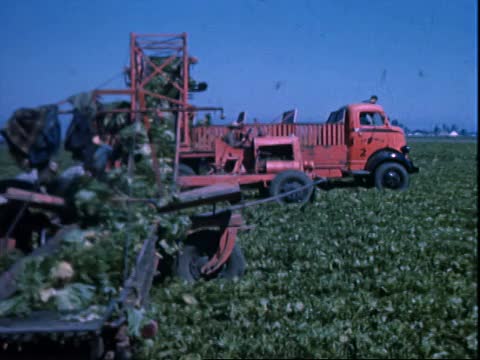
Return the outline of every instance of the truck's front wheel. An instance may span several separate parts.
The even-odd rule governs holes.
[[[401,190],[406,190],[409,185],[409,177],[408,173],[405,168],[401,165],[397,163],[393,162],[386,162],[377,167],[374,174],[374,182],[376,187],[381,190],[384,189]]]

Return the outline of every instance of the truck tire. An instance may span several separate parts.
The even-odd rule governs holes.
[[[189,282],[194,282],[203,279],[219,278],[230,279],[243,276],[245,269],[245,259],[242,251],[239,245],[236,243],[228,260],[218,272],[213,275],[206,277],[199,272],[201,268],[209,259],[212,254],[206,253],[199,244],[189,244],[183,246],[183,248],[176,258],[173,269],[173,274],[178,277]]]
[[[303,204],[307,202],[311,199],[314,189],[312,180],[302,172],[294,170],[287,170],[277,175],[272,181],[270,185],[270,195],[275,196],[300,188],[307,185],[312,185],[306,189],[278,199],[277,202],[281,204],[291,204],[289,203]]]
[[[191,176],[196,175],[195,171],[189,166],[185,164],[181,163],[180,163],[178,167],[178,174],[181,176]]]
[[[377,167],[374,173],[374,181],[376,188],[380,190],[387,189],[402,191],[407,189],[409,185],[409,177],[408,173],[405,168],[400,164],[393,162],[385,162]]]

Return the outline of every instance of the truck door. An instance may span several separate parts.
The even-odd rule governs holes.
[[[380,149],[388,146],[388,141],[387,133],[392,131],[387,125],[386,118],[384,114],[380,112],[370,111],[361,111],[356,114],[358,118],[354,119],[351,119],[350,126],[348,161],[349,159],[350,170],[363,170],[366,162],[371,155],[376,151]]]

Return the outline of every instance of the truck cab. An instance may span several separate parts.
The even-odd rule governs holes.
[[[403,129],[390,123],[389,119],[382,106],[368,103],[361,103],[345,106],[331,113],[326,124],[344,124],[345,130],[347,166],[343,173],[357,177],[368,177],[380,188],[387,187],[395,189],[401,189],[408,186],[408,174],[418,172],[418,168],[414,166],[408,155],[410,149],[407,145]],[[391,166],[385,165],[379,170],[380,165],[388,162]]]

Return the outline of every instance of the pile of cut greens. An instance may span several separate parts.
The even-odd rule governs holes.
[[[120,139],[126,152],[131,151],[133,161],[130,168],[126,165],[109,171],[101,181],[86,175],[78,179],[67,201],[74,204],[79,226],[62,233],[58,249],[52,254],[30,258],[25,261],[17,279],[17,290],[11,297],[0,302],[0,317],[9,316],[26,316],[37,310],[53,310],[71,316],[72,312],[84,311],[83,319],[92,320],[112,298],[118,296],[124,280],[123,275],[124,264],[130,270],[134,264],[136,255],[147,237],[150,226],[155,223],[161,226],[158,241],[159,251],[172,254],[177,250],[177,242],[189,226],[189,218],[186,216],[159,214],[145,203],[129,202],[127,198],[156,198],[158,192],[152,167],[148,143],[148,137],[157,144],[163,195],[158,201],[160,206],[174,199],[173,169],[174,135],[172,124],[158,119],[152,119],[151,131],[148,135],[143,126],[137,122],[123,128],[120,132]],[[6,270],[22,255],[15,251],[0,257],[0,273]],[[126,252],[128,256],[125,262],[124,256]],[[125,252],[125,244],[129,247]]]
[[[110,300],[118,295],[124,281],[124,268],[130,271],[135,262],[135,257],[147,237],[151,224],[158,224],[158,252],[171,255],[177,251],[177,240],[182,238],[190,224],[188,216],[159,214],[145,203],[129,202],[126,198],[157,198],[159,206],[174,201],[175,185],[173,181],[173,163],[175,148],[175,117],[173,112],[165,112],[160,115],[150,116],[148,133],[141,120],[130,123],[126,113],[114,113],[98,114],[96,119],[103,132],[116,137],[117,158],[124,160],[122,167],[113,169],[104,175],[100,180],[87,176],[79,177],[67,196],[66,202],[74,206],[79,227],[62,233],[59,249],[49,256],[40,256],[26,260],[17,280],[17,290],[11,297],[0,302],[0,316],[26,316],[36,310],[52,310],[64,313],[66,318],[72,318],[71,312],[81,312],[81,319],[93,319]],[[158,74],[148,87],[153,92],[178,99],[179,93],[167,80],[169,76],[179,73],[180,60],[178,59],[162,71],[168,75]],[[161,181],[161,189],[157,186],[152,168],[151,149],[149,143],[155,143]],[[22,255],[15,251],[0,257],[0,273],[8,269]],[[125,101],[101,105],[103,110],[128,109],[131,104]],[[147,107],[172,107],[168,100],[161,101],[148,97]],[[195,87],[196,82],[189,78],[189,87]],[[161,58],[154,58],[153,62],[160,62]]]

